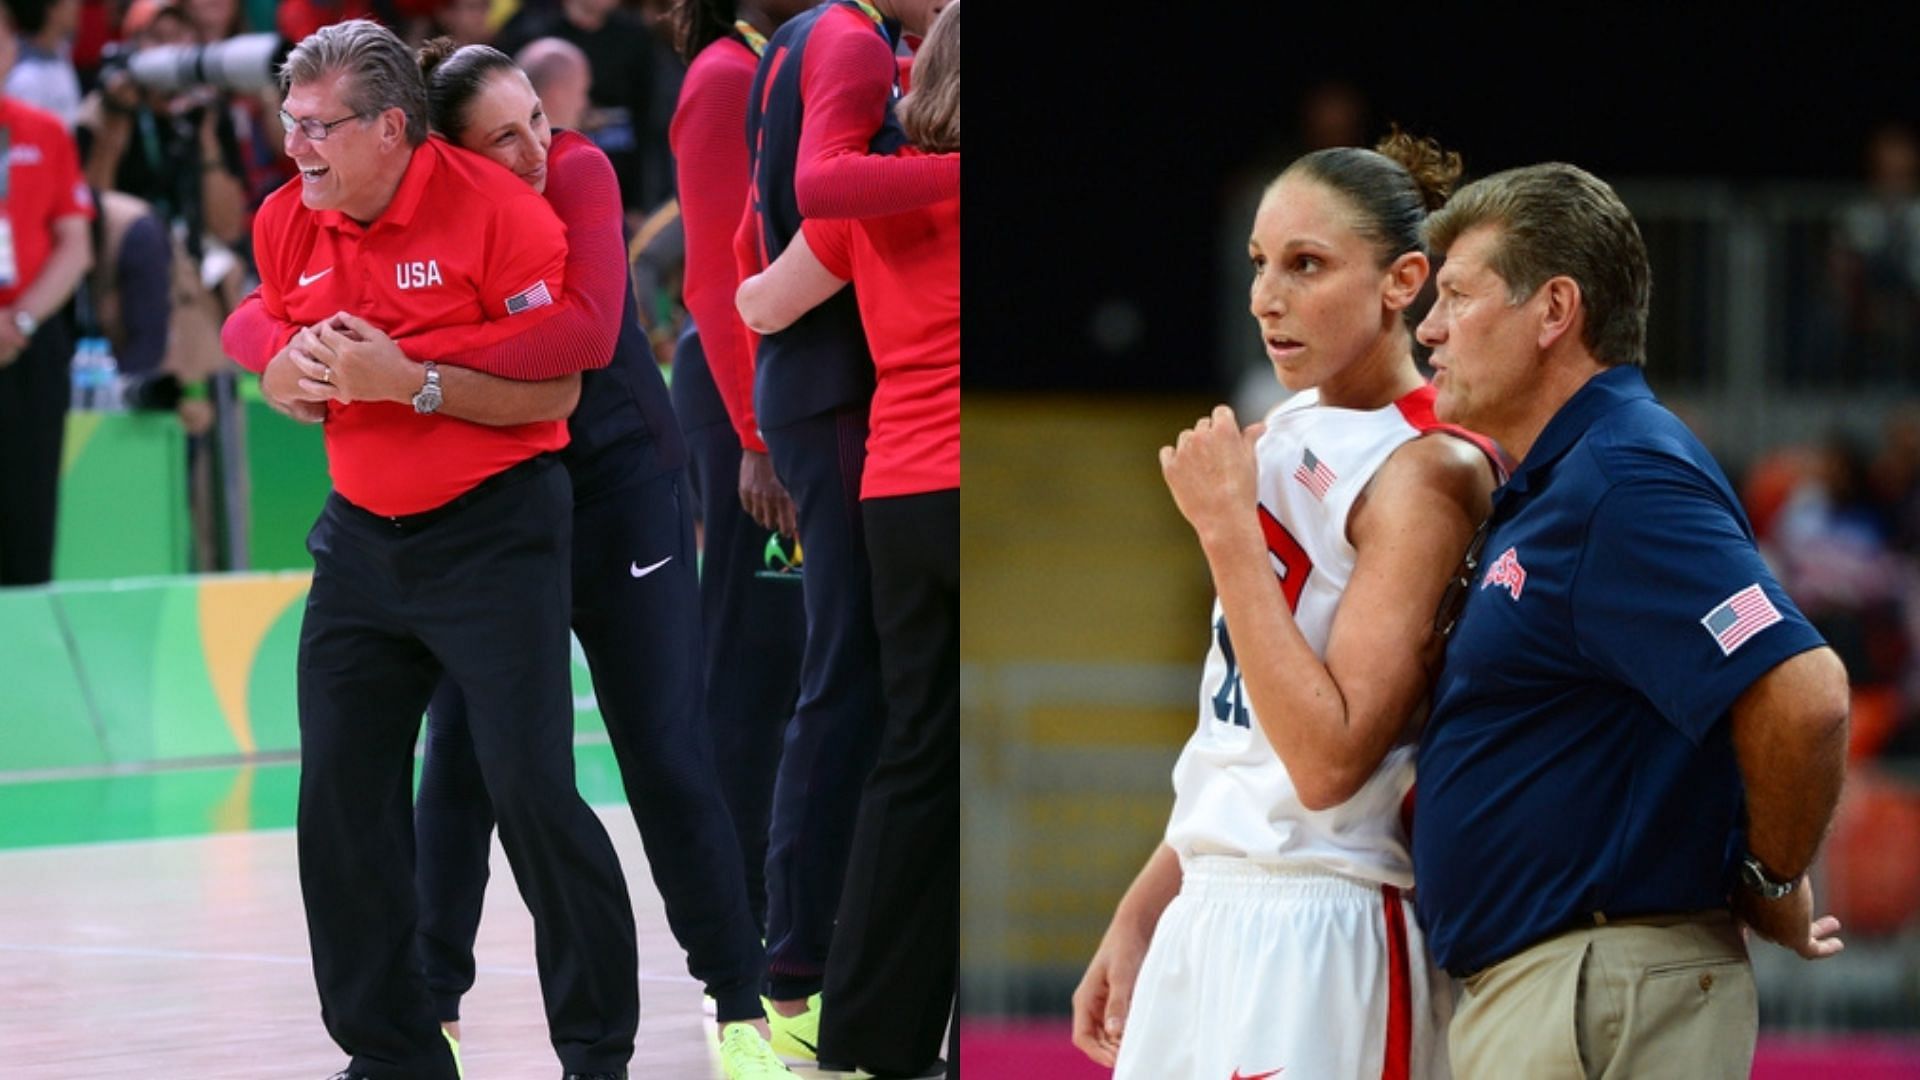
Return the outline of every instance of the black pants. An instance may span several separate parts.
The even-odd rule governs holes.
[[[396,525],[331,494],[307,542],[316,564],[300,638],[298,691],[302,760],[298,828],[301,880],[322,1014],[330,1035],[353,1057],[352,1068],[378,1080],[453,1080],[455,1072],[418,963],[411,771],[419,720],[443,671],[469,693],[474,748],[500,824],[502,842],[535,924],[536,952],[551,1039],[566,1070],[619,1071],[631,1056],[638,1014],[636,949],[631,907],[613,848],[602,825],[575,789],[568,638],[571,493],[566,473],[549,457],[518,467],[500,483],[426,524]]]
[[[715,999],[720,1022],[759,1017],[765,953],[749,907],[735,831],[720,791],[702,703],[703,647],[692,520],[678,472],[587,494],[575,506],[572,568],[573,624],[592,673],[594,689],[670,928],[688,957],[689,970]],[[420,852],[421,953],[440,1020],[458,1020],[460,998],[474,983],[474,949],[488,869],[492,814],[469,728],[467,699],[453,680],[443,680],[433,697],[415,822]]]
[[[768,547],[773,535],[748,517],[739,501],[738,478],[742,451],[736,434],[724,421],[686,430],[691,474],[702,507],[705,551],[699,587],[706,645],[704,664],[708,722],[720,781],[735,829],[755,925],[761,937],[766,934],[766,866],[774,786],[784,731],[796,698],[805,624],[800,573],[782,571],[778,557],[769,565]],[[777,555],[791,555],[791,543],[783,541]],[[675,378],[675,394],[683,393],[682,380]]]
[[[862,795],[833,945],[826,972],[819,1053],[821,1060],[855,1065],[880,1075],[921,1073],[938,1057],[954,1001],[958,966],[959,812],[959,550],[959,490],[867,500],[864,509],[888,716],[879,758]]]
[[[879,653],[872,613],[871,588],[859,497],[867,431],[867,405],[862,403],[764,432],[776,471],[795,501],[804,560],[803,585],[807,630],[798,701],[786,734],[775,788],[768,860],[768,943],[769,995],[777,999],[796,999],[820,990],[861,791],[877,750],[881,727]]]
[[[0,369],[0,586],[44,584],[52,578],[58,486],[65,423],[70,397],[71,337],[63,315],[43,324],[12,364]]]

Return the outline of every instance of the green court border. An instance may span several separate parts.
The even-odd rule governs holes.
[[[268,760],[121,770],[105,770],[74,776],[32,777],[0,781],[0,849],[199,836],[292,827],[297,803],[299,766],[297,761]],[[590,805],[622,805],[626,801],[612,749],[602,738],[576,743],[577,786]]]

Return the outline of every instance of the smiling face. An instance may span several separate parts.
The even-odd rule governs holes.
[[[1250,288],[1250,308],[1281,383],[1292,392],[1336,380],[1367,358],[1395,353],[1401,332],[1398,325],[1402,303],[1388,298],[1406,290],[1380,262],[1376,244],[1351,227],[1352,209],[1345,198],[1321,182],[1298,175],[1287,175],[1269,189],[1260,205],[1248,243],[1253,276]],[[1425,275],[1423,258],[1412,287],[1416,293]]]
[[[348,75],[333,72],[315,81],[291,85],[282,110],[296,122],[285,130],[284,148],[301,172],[303,202],[311,210],[340,210],[362,220],[371,220],[355,212],[368,198],[382,171],[383,146],[381,117],[356,117],[346,101]],[[327,123],[351,117],[331,129],[325,140],[310,140],[300,130],[299,120],[312,119]]]
[[[498,162],[530,184],[536,191],[544,192],[547,176],[546,161],[553,134],[540,100],[523,74],[516,69],[495,72],[468,106],[456,140],[458,144]]]
[[[1416,333],[1420,341],[1433,349],[1429,363],[1435,369],[1436,416],[1443,421],[1498,436],[1508,431],[1538,378],[1541,290],[1516,305],[1508,284],[1489,264],[1498,253],[1502,235],[1500,225],[1490,223],[1473,226],[1454,241],[1436,278],[1437,300]]]

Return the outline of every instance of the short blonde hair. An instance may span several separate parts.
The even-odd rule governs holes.
[[[916,56],[912,71],[913,88],[898,104],[897,115],[909,139],[917,146],[929,152],[954,152],[960,149],[960,0],[952,0],[937,17]]]

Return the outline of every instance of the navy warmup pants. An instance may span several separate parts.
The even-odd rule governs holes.
[[[758,1018],[764,951],[750,912],[735,832],[717,780],[702,702],[703,644],[692,520],[677,472],[583,492],[573,516],[572,623],[587,658],[599,706],[671,930],[688,955],[689,970],[716,1000],[719,1021]],[[445,681],[433,697],[416,823],[421,851],[422,957],[441,1020],[458,1019],[460,998],[474,982],[473,951],[485,883],[492,816],[468,729],[471,706],[457,685]],[[620,476],[618,446],[596,457],[592,471],[599,476]]]
[[[701,604],[706,641],[705,674],[709,722],[722,788],[737,832],[755,925],[763,938],[766,931],[766,861],[773,791],[783,731],[794,707],[805,627],[800,574],[767,559],[772,533],[758,526],[742,509],[737,491],[742,449],[712,378],[698,334],[691,329],[682,335],[676,352],[671,394],[689,450],[689,471],[704,528]],[[791,540],[779,540],[778,556],[791,557]]]
[[[742,448],[731,426],[722,422],[687,431],[692,474],[702,507],[705,551],[700,588],[706,635],[705,676],[710,730],[722,785],[738,838],[756,928],[763,937],[766,931],[766,863],[774,786],[783,730],[794,709],[805,629],[801,575],[768,565],[766,554],[771,532],[757,525],[742,508],[737,490]],[[791,554],[791,541],[782,540],[781,554]]]
[[[777,473],[796,502],[804,561],[803,584],[807,626],[799,698],[785,738],[775,789],[768,861],[768,919],[769,995],[780,1000],[801,998],[821,988],[861,792],[876,753],[881,730],[880,659],[872,611],[871,586],[859,497],[867,431],[867,404],[860,403],[764,432]]]

